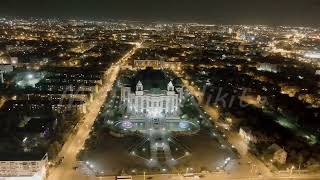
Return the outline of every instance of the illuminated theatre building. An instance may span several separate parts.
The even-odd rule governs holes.
[[[166,77],[163,71],[159,70],[155,70],[148,68],[144,70],[138,71],[133,81],[132,82],[126,83],[121,87],[121,99],[127,109],[127,114],[137,114],[144,115],[147,117],[162,117],[176,115],[179,111],[179,105],[181,101],[183,89],[180,87],[175,87],[173,83]]]

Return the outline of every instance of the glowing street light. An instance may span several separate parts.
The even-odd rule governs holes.
[[[34,78],[33,74],[28,74],[27,77],[29,79],[33,79]]]
[[[26,137],[23,139],[23,143],[25,143],[27,141],[28,137]]]
[[[294,168],[295,170],[295,167],[293,165],[290,169],[290,177],[292,174]]]

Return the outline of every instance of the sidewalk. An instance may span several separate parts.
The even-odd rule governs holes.
[[[228,131],[229,132],[225,133],[227,141],[238,151],[241,156],[241,157],[238,161],[238,163],[235,163],[233,167],[231,168],[229,164],[226,168],[227,170],[229,166],[229,171],[236,175],[236,176],[240,176],[244,175],[248,176],[248,173],[254,173],[251,175],[256,175],[260,173],[264,175],[269,177],[273,176],[273,175],[267,167],[259,160],[248,152],[246,146],[243,142],[243,141],[239,135],[238,132]],[[217,110],[213,107],[209,106],[207,106],[203,107],[204,111],[207,112],[219,129],[222,130],[224,129],[217,120],[219,119],[220,115],[219,111]],[[184,84],[184,85],[192,95],[196,98],[198,102],[202,102],[201,98],[203,97],[203,93],[198,89],[188,84],[187,80],[182,80]]]

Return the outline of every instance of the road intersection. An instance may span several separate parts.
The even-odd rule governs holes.
[[[89,136],[92,127],[107,97],[108,93],[111,89],[120,71],[121,67],[126,65],[128,59],[141,47],[141,43],[135,43],[134,49],[132,49],[121,58],[108,69],[105,74],[105,82],[93,101],[89,106],[89,111],[85,116],[82,123],[79,123],[77,132],[68,138],[59,154],[59,157],[64,157],[64,161],[59,166],[49,169],[48,180],[79,180],[96,179],[107,180],[116,179],[113,176],[105,177],[85,176],[72,168],[77,165],[76,157],[77,153],[83,148],[85,141]],[[282,179],[286,180],[293,179],[308,179],[313,180],[320,179],[320,175],[312,175],[284,174],[282,175],[271,173],[267,167],[263,163],[253,156],[249,154],[244,150],[236,133],[226,133],[228,141],[237,149],[241,156],[240,160],[234,160],[225,167],[225,171],[221,172],[210,173],[202,174],[201,179],[208,180],[218,179],[221,180],[246,180],[251,179],[253,180],[258,179],[271,180]],[[184,177],[183,174],[154,174],[152,175],[139,175],[133,176],[133,180],[144,180],[150,176],[154,180],[175,180],[194,179],[189,177]],[[187,80],[183,80],[184,85],[192,95],[200,100],[203,95],[201,91],[193,86]],[[203,109],[214,119],[218,115],[217,111],[211,107],[206,107]],[[176,74],[180,76],[182,74]]]
[[[100,110],[104,103],[109,91],[111,90],[120,70],[121,66],[125,65],[127,61],[136,51],[140,47],[140,43],[136,43],[134,47],[127,53],[109,68],[104,75],[105,82],[102,87],[99,91],[94,101],[90,103],[88,108],[89,112],[84,116],[82,122],[78,124],[78,128],[77,132],[69,137],[63,146],[60,152],[58,157],[64,157],[63,162],[59,166],[50,168],[49,171],[48,180],[77,179],[87,179],[87,177],[82,175],[73,169],[77,164],[76,156],[83,147],[86,140],[89,136],[92,127],[96,119],[100,112]]]

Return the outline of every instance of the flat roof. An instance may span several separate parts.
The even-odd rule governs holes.
[[[43,159],[46,154],[46,152],[11,152],[1,152],[0,150],[0,161],[39,161]]]

